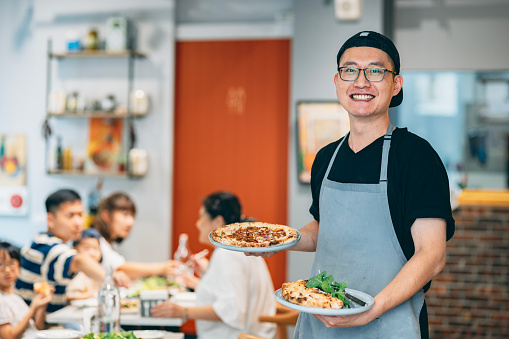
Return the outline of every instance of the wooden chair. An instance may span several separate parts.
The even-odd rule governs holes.
[[[254,335],[244,333],[240,333],[238,336],[238,339],[268,339],[266,338]]]
[[[287,339],[287,326],[295,326],[299,315],[299,312],[281,305],[278,302],[275,315],[259,315],[259,322],[267,322],[276,323],[277,325],[276,339]]]
[[[274,315],[259,315],[259,322],[267,322],[276,323],[277,325],[276,339],[287,339],[287,326],[295,326],[299,315],[298,311],[288,308],[277,303],[276,314]],[[240,333],[237,339],[268,339],[258,336],[244,333]]]

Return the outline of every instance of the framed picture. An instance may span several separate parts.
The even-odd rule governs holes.
[[[316,155],[321,148],[345,135],[349,130],[349,121],[348,114],[339,102],[335,101],[327,101],[325,102],[297,102],[297,108],[298,130],[298,178],[301,183],[309,183],[311,178],[311,168]]]

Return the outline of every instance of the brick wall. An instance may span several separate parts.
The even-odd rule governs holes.
[[[462,206],[453,214],[456,221],[456,232],[453,238],[448,242],[447,251],[447,263],[442,273],[435,278],[430,289],[426,294],[431,338],[509,338],[509,207],[475,206]]]

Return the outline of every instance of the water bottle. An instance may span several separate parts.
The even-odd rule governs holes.
[[[188,239],[189,240],[188,234],[184,233],[182,233],[179,237],[179,244],[177,249],[175,253],[174,254],[174,260],[183,262],[184,263],[189,260],[190,257],[192,253],[191,251],[190,251]],[[186,267],[187,273],[191,275],[195,273],[194,272],[193,268],[189,266],[190,267]],[[183,271],[181,272],[177,272],[177,274],[179,274],[183,273]]]
[[[120,331],[120,295],[119,290],[113,279],[111,268],[106,268],[106,277],[98,292],[98,310],[99,332],[108,333],[114,331]]]
[[[175,253],[174,254],[174,260],[178,261],[185,262],[188,260],[191,255],[191,252],[189,248],[188,239],[188,234],[184,233],[182,233],[179,237],[179,244],[177,249]]]

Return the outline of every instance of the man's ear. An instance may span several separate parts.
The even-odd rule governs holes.
[[[338,78],[339,73],[338,75],[337,71],[334,75],[333,80],[335,84],[337,84]]]
[[[399,75],[395,75],[394,79],[394,83],[393,96],[396,96],[400,91],[403,85],[403,78],[402,76],[398,74]]]
[[[48,231],[52,231],[53,227],[54,229],[54,225],[55,215],[53,213],[49,212],[47,212],[47,221]]]

